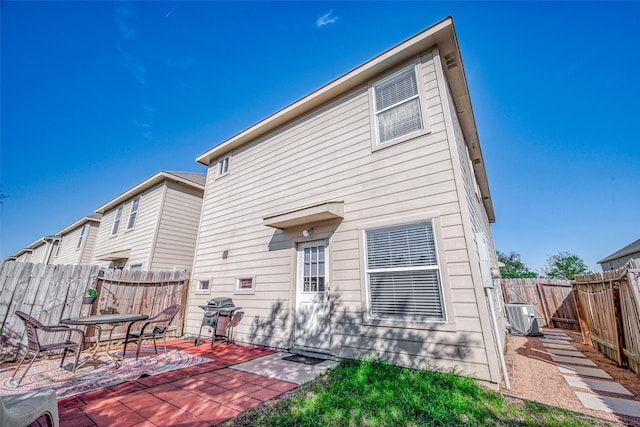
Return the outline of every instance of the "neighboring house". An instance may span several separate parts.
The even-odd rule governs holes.
[[[4,259],[8,261],[27,262],[37,264],[39,263],[44,264],[49,264],[51,262],[55,248],[59,240],[59,236],[45,236],[32,243],[32,244],[22,249],[15,254]]]
[[[59,237],[53,251],[52,264],[88,265],[91,261],[94,247],[100,224],[101,214],[92,214],[82,218],[55,234]]]
[[[624,266],[630,259],[635,258],[640,258],[640,239],[639,239],[612,254],[598,262],[600,264],[603,271],[612,270],[617,269]]]
[[[96,213],[103,215],[96,239],[91,263],[99,266],[132,270],[159,270],[190,269],[192,264],[200,218],[206,175],[197,173],[161,171],[115,198],[97,209]]]
[[[492,286],[497,263],[489,222],[494,222],[494,213],[464,71],[452,20],[448,18],[376,57],[200,155],[196,160],[209,168],[186,319],[186,333],[198,334],[203,314],[199,306],[212,297],[232,297],[235,305],[243,308],[246,316],[234,331],[234,340],[302,352],[324,353],[343,358],[381,357],[395,364],[423,368],[451,368],[496,385],[501,381],[500,354],[505,332],[503,314],[497,314],[498,331],[493,329],[490,301],[503,311],[500,293],[483,289]]]

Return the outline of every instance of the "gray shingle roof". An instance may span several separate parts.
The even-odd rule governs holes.
[[[182,178],[200,185],[204,186],[206,182],[206,174],[200,173],[185,172],[169,171],[165,171],[168,173]]]
[[[640,252],[640,238],[632,243],[626,246],[610,255],[598,262],[600,264],[637,252]]]

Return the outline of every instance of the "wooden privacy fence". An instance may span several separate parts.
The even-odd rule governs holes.
[[[525,303],[533,305],[539,326],[557,327],[565,329],[580,330],[577,309],[570,280],[564,280],[528,278],[520,279],[501,279],[501,285],[505,303]]]
[[[181,304],[182,309],[175,318],[173,334],[182,336],[185,303],[189,276],[189,272],[137,272],[101,269],[97,266],[61,265],[50,265],[5,261],[0,264],[0,325],[2,329],[0,352],[0,361],[15,360],[18,354],[26,346],[25,323],[14,313],[19,310],[30,314],[45,324],[58,324],[61,319],[92,314],[113,313],[140,313],[152,316],[170,305]],[[82,299],[89,287],[98,289],[98,299],[92,304],[83,304]],[[86,332],[86,341],[95,341],[97,333],[96,328],[87,327]],[[124,337],[124,327],[119,327],[114,330],[114,338]],[[62,338],[52,333],[43,343],[49,343]]]
[[[619,366],[628,367],[640,376],[640,259],[631,259],[625,266],[619,269],[600,273],[576,276],[573,287],[578,306],[584,341],[615,361]]]

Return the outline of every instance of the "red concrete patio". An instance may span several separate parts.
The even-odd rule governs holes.
[[[182,350],[188,353],[214,359],[214,361],[143,378],[113,386],[59,399],[60,425],[67,427],[102,426],[211,426],[234,417],[242,411],[256,406],[283,393],[296,388],[296,384],[230,369],[229,366],[271,354],[272,350],[231,344],[217,343],[212,350],[209,340],[195,348],[193,340],[173,340],[168,343],[168,348]]]

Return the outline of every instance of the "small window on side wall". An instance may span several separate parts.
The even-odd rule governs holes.
[[[134,264],[130,266],[130,271],[142,271],[142,264]]]
[[[254,294],[255,290],[255,275],[249,274],[244,275],[236,276],[236,285],[235,294]]]
[[[242,277],[236,279],[237,284],[236,289],[239,290],[251,290],[253,289],[254,281],[253,277]]]
[[[373,83],[372,86],[377,142],[380,145],[421,130],[424,128],[421,110],[418,81],[413,63]]]
[[[230,161],[230,156],[225,156],[225,157],[220,160],[219,159],[218,165],[217,176],[221,176],[225,175],[229,173]]]
[[[197,283],[196,291],[201,292],[210,290],[210,280],[198,280]]]

